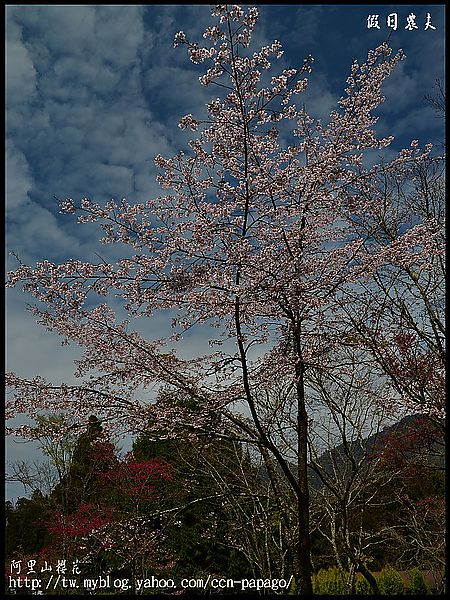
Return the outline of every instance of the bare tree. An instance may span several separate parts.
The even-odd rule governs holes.
[[[312,424],[309,447],[310,455],[310,467],[313,475],[312,514],[313,528],[329,543],[333,557],[341,572],[348,594],[355,592],[355,577],[357,572],[361,573],[371,586],[374,593],[379,594],[378,585],[370,570],[371,550],[391,536],[395,525],[375,526],[369,523],[368,516],[385,505],[385,499],[380,500],[380,492],[388,487],[395,475],[394,471],[379,469],[380,458],[372,453],[383,428],[390,421],[378,402],[386,392],[385,385],[377,372],[373,372],[366,353],[356,352],[350,347],[346,352],[348,369],[339,376],[316,371],[310,378],[316,416]]]
[[[432,223],[436,233],[434,240],[423,240],[422,245],[435,244],[435,249],[427,263],[419,267],[404,264],[400,259],[395,268],[378,269],[364,287],[364,293],[357,293],[349,289],[342,305],[355,332],[348,339],[363,342],[393,386],[389,404],[397,406],[399,414],[406,412],[424,414],[434,420],[444,435],[445,375],[445,231],[445,203],[444,156],[427,157],[400,177],[389,172],[374,181],[370,192],[376,200],[378,208],[372,221],[363,224],[355,219],[355,231],[370,237],[374,247],[386,247],[402,229],[413,223]]]

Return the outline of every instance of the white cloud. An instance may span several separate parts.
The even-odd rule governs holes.
[[[309,78],[308,85],[304,93],[300,96],[298,104],[305,102],[306,111],[314,117],[321,120],[325,123],[328,121],[331,111],[337,108],[337,102],[339,98],[336,94],[331,91],[327,77],[325,73],[319,70],[313,72]]]
[[[76,346],[61,346],[61,338],[47,331],[41,326],[36,325],[36,317],[24,309],[20,288],[7,289],[6,300],[6,305],[8,316],[6,331],[7,356],[6,367],[8,371],[12,370],[22,377],[32,377],[40,375],[56,383],[61,382],[76,383],[72,373],[75,369],[72,361],[81,356],[81,349]]]
[[[15,146],[14,141],[9,141],[7,145],[7,158],[6,162],[7,168],[6,186],[7,196],[6,209],[9,213],[18,209],[24,209],[29,200],[28,193],[33,188],[33,182],[29,164],[23,152]]]
[[[10,251],[15,251],[25,263],[31,263],[35,260],[46,258],[56,260],[59,255],[69,253],[76,254],[80,248],[79,239],[60,227],[54,214],[35,203],[31,203],[15,218],[14,226],[9,229],[7,237],[7,244]]]
[[[8,173],[8,208],[12,211],[8,236],[10,247],[32,259],[39,259],[49,242],[52,247],[52,256],[65,255],[68,246],[73,246],[68,219],[61,221],[53,196],[78,198],[89,196],[101,201],[111,197],[127,197],[132,201],[142,200],[155,188],[152,158],[159,152],[171,153],[163,127],[153,118],[142,88],[140,65],[141,53],[148,50],[149,36],[144,34],[143,7],[87,6],[29,6],[8,9],[8,62],[15,66],[14,77],[8,84],[7,93],[11,101],[7,116],[9,140]],[[20,214],[12,209],[19,206],[27,214]]]
[[[12,17],[8,20],[7,27],[7,33],[6,50],[7,54],[6,69],[6,82],[8,91],[7,100],[9,104],[14,105],[26,102],[30,100],[36,91],[36,71],[29,53],[22,40],[22,29],[14,20],[12,16],[14,14],[10,6],[7,10],[7,17]]]

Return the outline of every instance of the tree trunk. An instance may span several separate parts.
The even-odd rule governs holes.
[[[299,411],[297,420],[298,424],[298,480],[299,484],[298,503],[298,513],[299,535],[297,556],[298,560],[298,564],[297,585],[299,586],[301,595],[308,595],[312,594],[312,584],[311,577],[312,573],[311,558],[310,554],[311,550],[310,535],[309,512],[309,489],[307,475],[307,421],[306,412],[303,407],[303,411]]]
[[[312,595],[312,583],[311,578],[312,574],[309,509],[308,455],[307,451],[308,435],[308,421],[305,400],[304,363],[302,357],[300,338],[301,338],[300,326],[296,325],[294,329],[294,341],[296,353],[298,360],[295,366],[297,399],[298,469],[298,515],[299,535],[297,556],[298,560],[298,583],[301,595]]]
[[[379,595],[381,596],[380,591],[375,578],[371,572],[361,563],[359,563],[357,568],[358,572],[360,572],[368,582],[372,588],[374,594]]]

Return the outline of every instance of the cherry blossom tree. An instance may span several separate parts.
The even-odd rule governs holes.
[[[155,459],[138,462],[131,451],[123,457],[117,455],[115,447],[106,437],[98,440],[92,447],[90,455],[92,461],[100,467],[96,472],[98,491],[96,508],[104,518],[103,522],[87,531],[76,534],[84,545],[84,554],[87,562],[94,561],[102,553],[111,569],[114,565],[120,573],[124,568],[131,573],[131,583],[136,593],[136,578],[145,578],[149,568],[160,570],[169,559],[161,549],[161,541],[164,537],[164,531],[155,524],[160,518],[159,503],[164,492],[163,484],[172,479],[172,467],[166,462]],[[77,508],[76,518],[80,509],[85,509],[83,505]]]
[[[439,254],[438,227],[433,217],[412,222],[378,245],[369,233],[355,227],[355,222],[369,224],[379,212],[379,198],[371,195],[374,180],[384,174],[401,176],[430,156],[431,147],[420,150],[417,140],[388,162],[363,167],[366,151],[384,150],[394,137],[378,138],[374,128],[378,118],[372,113],[383,101],[381,86],[403,56],[401,51],[394,55],[386,43],[371,51],[363,64],[353,61],[345,93],[325,124],[294,104],[305,89],[313,60],[309,56],[299,68],[287,68],[270,77],[271,62],[283,56],[282,44],[277,40],[257,50],[251,50],[252,34],[258,18],[258,9],[219,5],[211,11],[217,23],[205,30],[203,45],[190,41],[184,32],[177,33],[174,46],[185,45],[192,63],[209,65],[198,81],[218,93],[207,105],[204,116],[184,115],[178,126],[196,133],[187,150],[169,158],[157,155],[158,181],[167,194],[139,203],[109,201],[103,206],[85,197],[79,203],[68,197],[60,203],[62,214],[79,213],[78,222],[101,222],[104,244],[121,244],[134,253],[111,264],[106,261],[90,263],[72,259],[57,265],[45,260],[31,267],[22,263],[9,275],[8,286],[22,285],[39,303],[31,309],[43,326],[63,337],[63,343],[77,343],[85,349],[76,369],[79,385],[53,385],[40,377],[29,380],[8,373],[8,383],[14,391],[7,416],[65,410],[80,415],[98,414],[105,429],[135,433],[154,427],[170,436],[233,429],[269,454],[295,496],[298,534],[294,567],[297,592],[311,593],[309,498],[307,471],[308,415],[307,411],[308,373],[311,368],[333,371],[349,368],[337,361],[335,351],[345,339],[345,313],[352,309],[353,295],[382,268],[398,269],[430,264],[430,257]],[[289,406],[298,472],[293,472],[273,430],[267,427],[260,400],[265,388],[281,377],[291,380],[295,400]],[[129,326],[132,317],[154,318],[163,315],[172,320],[173,336],[149,340]],[[190,343],[182,337],[195,327],[204,333],[204,354],[183,359],[177,350]],[[128,317],[123,321],[107,301],[111,296],[121,300]],[[144,402],[145,389],[160,389],[156,402]],[[249,416],[245,419],[235,411],[236,405]],[[26,425],[15,432],[27,436]],[[189,396],[190,404],[179,401]]]
[[[39,550],[40,557],[53,560],[77,558],[89,567],[91,575],[125,571],[131,573],[131,582],[135,591],[137,577],[144,578],[148,569],[162,570],[169,560],[167,554],[161,547],[161,541],[164,536],[163,529],[155,524],[165,514],[158,507],[161,497],[161,484],[172,479],[171,467],[168,463],[157,460],[137,461],[131,451],[124,457],[118,456],[115,446],[95,427],[99,424],[92,418],[90,424],[89,436],[81,435],[69,468],[62,481],[53,490],[43,507],[37,526],[44,526],[50,536],[50,541]],[[85,477],[80,488],[79,474],[87,469],[76,461],[77,451],[84,454],[84,462],[88,465],[89,477]],[[66,496],[70,496],[70,507],[67,506]]]

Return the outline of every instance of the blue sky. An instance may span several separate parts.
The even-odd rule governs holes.
[[[19,5],[6,7],[7,127],[7,251],[15,251],[28,265],[45,258],[57,262],[73,257],[96,262],[98,232],[95,227],[78,225],[68,216],[59,215],[55,196],[79,199],[86,196],[98,202],[125,197],[130,201],[140,202],[159,193],[153,159],[156,154],[171,155],[184,148],[190,136],[176,126],[185,113],[202,114],[204,103],[216,92],[198,85],[199,67],[191,64],[183,48],[173,49],[173,35],[182,28],[191,40],[200,40],[203,29],[212,22],[208,5],[69,6]],[[352,59],[364,60],[368,51],[389,37],[394,52],[401,47],[407,56],[384,86],[386,101],[379,111],[378,133],[395,135],[394,149],[409,145],[411,139],[418,139],[421,145],[443,139],[442,122],[424,100],[425,93],[433,95],[435,79],[444,80],[444,5],[259,5],[260,19],[255,34],[256,47],[278,38],[286,50],[279,67],[298,66],[309,53],[315,60],[304,102],[312,115],[325,119],[343,93]],[[24,312],[28,299],[16,288],[7,293],[7,369],[29,378],[38,373],[54,381],[73,381],[73,359],[79,355],[75,348],[61,349],[60,341],[37,326],[32,316]],[[8,461],[30,456],[33,451],[30,446],[8,443]],[[149,330],[156,337],[164,331],[166,323],[153,321]],[[393,12],[398,14],[398,30],[387,27],[386,17]],[[379,29],[366,27],[368,15],[378,14]],[[414,13],[418,29],[405,29],[409,14]],[[116,248],[102,247],[101,255],[113,260]],[[19,487],[10,484],[7,496],[14,497],[23,492]],[[424,30],[428,12],[434,29]],[[15,262],[8,257],[8,268],[14,268]]]

